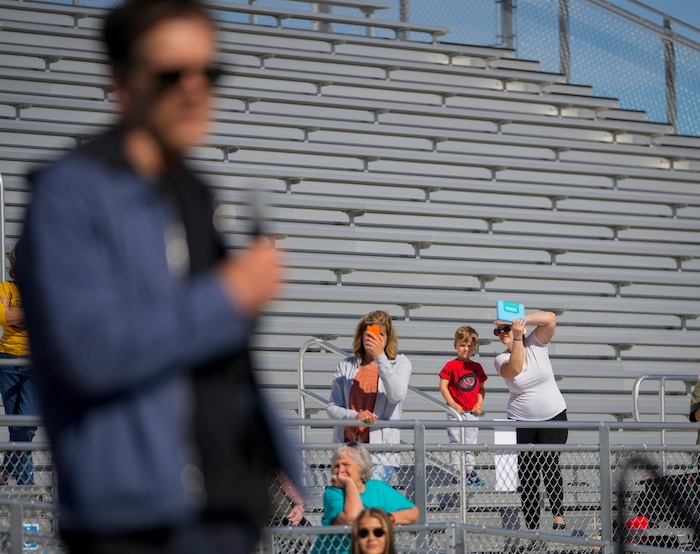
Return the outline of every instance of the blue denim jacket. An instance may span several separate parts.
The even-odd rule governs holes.
[[[61,528],[73,531],[118,532],[178,524],[194,516],[202,500],[197,478],[197,459],[191,431],[191,388],[187,377],[197,366],[246,348],[252,322],[234,309],[210,271],[183,279],[165,251],[177,219],[158,188],[136,173],[118,151],[99,154],[83,148],[32,175],[33,197],[27,213],[18,270],[32,349],[33,367],[58,474]]]

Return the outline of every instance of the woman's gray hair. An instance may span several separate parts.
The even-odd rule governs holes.
[[[373,465],[370,454],[366,448],[359,443],[355,442],[347,442],[339,445],[334,451],[331,460],[332,465],[342,454],[347,452],[357,464],[359,469],[362,480],[365,482],[371,477]]]

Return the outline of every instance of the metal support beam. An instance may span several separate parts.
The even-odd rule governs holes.
[[[568,0],[558,0],[559,32],[560,71],[566,78],[567,83],[571,82],[570,40],[570,20]]]

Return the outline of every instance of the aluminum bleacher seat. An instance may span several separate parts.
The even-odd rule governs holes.
[[[255,5],[207,2],[207,6],[216,13],[218,11],[224,13],[227,17],[233,14],[243,14],[255,16],[266,16],[276,20],[276,27],[282,27],[284,22],[290,20],[297,20],[317,22],[334,23],[365,28],[369,35],[373,29],[386,29],[392,31],[396,38],[405,33],[417,34],[422,36],[427,35],[433,41],[438,37],[450,32],[449,28],[407,22],[383,20],[369,17],[363,17],[290,9],[271,8]],[[75,27],[87,28],[100,27],[104,9],[58,4],[49,10],[44,7],[30,3],[26,6],[17,6],[17,2],[10,2],[0,12],[0,17],[8,17],[14,9],[17,17],[22,18],[29,14],[40,19],[47,17],[61,17],[66,23]],[[354,4],[367,9],[373,7],[370,2]],[[344,0],[341,4],[352,6],[351,0]],[[375,3],[374,8],[383,5]]]

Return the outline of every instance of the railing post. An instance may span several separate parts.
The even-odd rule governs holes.
[[[269,528],[264,528],[261,534],[260,546],[262,547],[262,552],[257,554],[274,554],[273,547],[274,536]]]
[[[465,554],[466,550],[464,540],[465,533],[461,526],[459,527],[451,523],[446,529],[446,554]]]
[[[23,509],[21,505],[16,503],[10,504],[10,554],[22,554],[23,550]]]
[[[427,475],[426,462],[427,458],[426,453],[425,427],[417,421],[414,426],[414,445],[415,449],[414,474],[415,503],[419,510],[419,523],[425,523],[427,514]]]
[[[560,66],[560,71],[566,78],[566,82],[570,84],[571,78],[570,49],[570,21],[568,0],[558,0],[559,32],[559,44]]]
[[[460,454],[460,522],[467,524],[467,512],[469,495],[467,493],[467,479],[468,479],[466,463],[466,451],[461,449]],[[460,426],[460,439],[461,445],[466,445],[466,431],[464,426]]]
[[[319,21],[314,24],[316,30],[321,32],[328,33],[332,32],[332,24],[327,21]],[[320,5],[318,4],[314,4],[313,9],[316,13],[328,14],[332,13],[332,6],[324,4]]]
[[[664,17],[664,27],[666,36],[663,38],[666,94],[666,103],[667,121],[673,128],[674,132],[677,132],[677,106],[676,83],[676,68],[674,43],[672,39],[673,33],[671,21],[668,17]]]
[[[502,5],[501,6],[500,15],[501,13],[501,36],[502,44],[507,48],[513,49],[515,41],[514,24],[514,17],[513,13],[515,5],[513,0],[495,0]]]
[[[405,23],[410,22],[410,0],[400,0],[399,5],[399,10],[400,22]],[[402,29],[396,31],[397,38],[400,40],[408,40],[409,36],[409,31]]]
[[[601,539],[611,541],[613,540],[613,530],[612,523],[613,519],[612,508],[612,495],[614,494],[612,483],[610,432],[610,427],[601,422],[599,429],[599,449],[600,485],[601,497],[600,501],[601,511]]]
[[[660,421],[665,423],[665,406],[666,384],[666,379],[662,378],[660,381],[659,390],[659,405]],[[661,431],[661,443],[666,446],[666,430],[664,426]],[[665,469],[664,472],[665,475]]]

